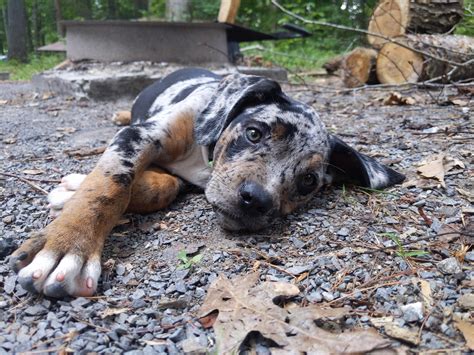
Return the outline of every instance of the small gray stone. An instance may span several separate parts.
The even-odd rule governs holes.
[[[454,274],[458,273],[462,271],[461,267],[455,257],[451,257],[441,261],[437,264],[437,268],[444,274]]]
[[[176,282],[175,287],[176,287],[176,291],[183,294],[186,293],[187,289],[186,283],[182,280]]]
[[[415,302],[417,303],[413,303],[405,305],[400,307],[403,313],[403,319],[407,322],[416,322],[422,319],[423,319],[423,306],[421,302]]]
[[[322,295],[325,301],[330,302],[334,300],[334,295],[332,293],[328,292],[322,292]]]
[[[8,294],[14,293],[13,292],[15,288],[17,277],[16,275],[12,275],[14,276],[7,277],[4,283],[4,291]]]
[[[348,236],[350,232],[348,228],[344,227],[342,227],[337,233],[337,235],[342,236]]]
[[[119,276],[123,276],[125,273],[126,269],[124,265],[122,264],[118,264],[116,267],[116,274]]]
[[[81,308],[86,305],[90,304],[92,302],[88,299],[83,297],[79,297],[70,302],[71,306],[76,309],[77,308]]]
[[[300,266],[293,266],[286,269],[286,271],[294,275],[299,275],[305,272],[310,271],[313,267],[313,265],[304,265]]]
[[[134,300],[142,298],[145,296],[145,291],[142,289],[137,289],[131,296],[132,299]]]
[[[147,304],[145,300],[141,299],[134,299],[132,302],[132,307],[136,309],[145,307]]]
[[[4,217],[3,216],[2,220],[5,224],[9,224],[14,222],[15,220],[15,216],[13,215],[8,215]]]
[[[28,315],[35,316],[39,315],[43,315],[47,313],[49,311],[43,306],[38,304],[38,305],[31,306],[27,308],[26,308],[24,312]]]
[[[474,251],[470,251],[465,254],[464,260],[468,262],[474,262]]]

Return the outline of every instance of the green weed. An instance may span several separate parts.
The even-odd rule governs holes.
[[[420,257],[425,256],[430,254],[426,251],[420,250],[406,250],[400,239],[397,234],[396,234],[392,232],[385,232],[387,233],[382,233],[381,236],[384,236],[389,238],[396,244],[397,248],[396,252],[397,256],[404,258],[404,259],[412,257]]]
[[[182,250],[178,252],[177,257],[180,261],[182,263],[176,268],[179,270],[188,269],[192,267],[201,261],[204,255],[200,254],[196,255],[190,258],[188,258],[188,257],[185,250]]]

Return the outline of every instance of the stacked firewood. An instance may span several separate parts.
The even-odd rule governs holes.
[[[465,36],[449,34],[463,17],[463,0],[380,0],[375,9],[369,23],[368,30],[369,34],[367,39],[372,48],[357,48],[346,55],[335,58],[324,65],[327,71],[331,73],[338,69],[346,86],[353,87],[376,83],[389,84],[400,84],[427,81],[453,82],[474,78],[474,38]]]

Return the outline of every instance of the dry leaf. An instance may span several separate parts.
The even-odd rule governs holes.
[[[459,231],[457,230],[453,227],[449,225],[442,225],[438,233],[438,240],[444,242],[450,242],[458,238],[460,235]]]
[[[460,188],[456,187],[456,191],[461,195],[467,198],[467,199],[470,203],[474,203],[474,192],[471,190],[467,190]]]
[[[474,324],[468,321],[463,320],[460,318],[455,316],[454,319],[456,327],[460,330],[464,337],[465,338],[467,347],[471,350],[474,350]]]
[[[29,169],[21,171],[25,174],[30,175],[39,175],[44,173],[44,171],[39,169]]]
[[[314,305],[309,307],[285,309],[275,305],[288,298],[294,297],[300,293],[298,287],[289,283],[279,282],[265,282],[259,283],[259,276],[256,272],[245,276],[236,278],[231,281],[221,274],[210,286],[206,299],[200,310],[201,318],[208,316],[214,312],[219,312],[213,327],[215,331],[220,354],[236,353],[250,332],[258,332],[264,337],[276,343],[278,348],[271,348],[277,352],[296,353],[302,352],[323,354],[330,353],[363,353],[389,346],[389,341],[380,336],[374,329],[354,331],[336,334],[329,332],[318,327],[314,321],[329,317],[339,317],[348,313],[348,308],[336,309],[323,309]]]
[[[391,92],[383,101],[384,106],[385,105],[412,105],[416,104],[416,100],[412,97],[406,97],[402,96],[399,92]]]
[[[445,187],[445,183],[444,179],[445,173],[449,171],[455,167],[466,168],[463,162],[455,158],[446,156],[443,154],[438,155],[438,156],[430,158],[429,161],[425,161],[417,170],[423,177],[428,178],[432,178],[436,179],[440,182],[443,187]]]
[[[386,334],[391,337],[397,339],[401,340],[414,345],[419,345],[420,341],[419,336],[418,338],[418,333],[405,328],[403,328],[395,324],[392,317],[383,317],[381,318],[371,318],[371,323],[377,328],[383,328]]]
[[[8,100],[0,100],[0,105],[6,105],[8,102]]]
[[[123,313],[128,311],[130,309],[128,308],[106,308],[101,314],[101,318],[104,319],[107,317]]]
[[[120,126],[129,125],[131,121],[131,112],[129,111],[118,111],[113,115],[112,119],[111,119],[113,123]]]
[[[433,302],[431,287],[430,283],[428,281],[421,279],[416,280],[420,283],[421,291],[423,298],[424,299],[422,299],[425,310],[429,310],[432,308]]]
[[[456,99],[452,99],[450,100],[452,104],[459,106],[467,106],[469,105],[469,101],[468,100]]]

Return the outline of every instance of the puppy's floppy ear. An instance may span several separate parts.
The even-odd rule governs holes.
[[[261,77],[237,74],[233,74],[223,79],[220,83],[214,95],[210,100],[208,105],[197,118],[195,124],[195,132],[196,140],[198,144],[207,146],[215,144],[223,131],[231,122],[234,119],[247,108],[267,102],[281,100],[286,100],[280,86],[277,82]]]
[[[356,151],[334,135],[329,135],[330,146],[329,163],[327,173],[329,176],[329,180],[336,183],[351,182],[361,186],[375,189],[379,189],[403,182],[405,178],[405,176],[378,162],[374,159]]]

